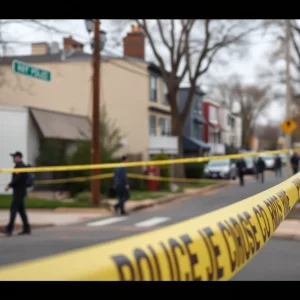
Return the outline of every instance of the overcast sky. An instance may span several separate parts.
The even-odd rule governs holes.
[[[23,42],[22,44],[15,45],[8,49],[9,55],[23,55],[30,54],[30,43],[35,42],[58,42],[62,46],[62,40],[64,36],[71,35],[77,40],[86,44],[85,51],[90,52],[90,48],[88,44],[89,37],[85,27],[84,20],[48,20],[45,24],[57,28],[62,33],[52,32],[48,30],[43,30],[39,27],[31,24],[26,25],[13,23],[2,27],[1,31],[4,40],[17,41]],[[266,53],[271,49],[273,42],[273,38],[270,34],[263,37],[259,32],[251,34],[251,46],[249,46],[246,57],[233,59],[225,66],[212,66],[209,73],[209,82],[207,78],[205,83],[211,84],[214,82],[224,82],[232,74],[239,73],[243,82],[252,83],[257,82],[257,73],[260,67],[266,64]],[[101,24],[101,28],[107,31],[107,42],[104,53],[116,53],[122,55],[120,50],[116,52],[115,43],[115,39],[116,35],[113,28],[108,20],[103,20]],[[273,104],[268,115],[269,119],[280,120],[283,118],[282,109],[278,104]],[[148,58],[152,56],[148,51],[146,54]]]

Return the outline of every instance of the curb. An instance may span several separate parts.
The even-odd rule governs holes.
[[[30,225],[32,229],[37,229],[50,227],[54,227],[56,225],[51,223],[47,224],[33,224],[35,223],[31,224]],[[16,223],[14,227],[15,230],[19,230],[23,228],[22,224]],[[7,224],[2,224],[1,223],[0,228],[4,228],[6,225]]]
[[[201,188],[193,193],[187,194],[189,193],[182,193],[175,195],[168,196],[159,200],[153,200],[153,203],[149,203],[145,204],[141,203],[141,204],[128,210],[128,212],[132,212],[155,206],[160,205],[177,200],[187,198],[189,198],[193,196],[197,196],[202,194],[206,192],[221,188],[229,185],[230,184],[229,180],[228,182],[219,183],[209,186]]]
[[[300,241],[300,237],[299,235],[289,234],[279,234],[277,235],[275,234],[271,237],[278,240],[285,240]]]
[[[59,213],[88,213],[99,214],[103,214],[110,211],[107,210],[98,208],[68,208],[60,207],[52,210],[54,211],[52,212]]]

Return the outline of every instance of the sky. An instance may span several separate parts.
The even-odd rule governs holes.
[[[84,20],[48,20],[43,23],[57,29],[55,32],[52,30],[44,30],[30,23],[27,24],[14,22],[1,26],[1,33],[4,40],[14,41],[18,41],[19,43],[11,46],[6,52],[10,55],[23,55],[30,54],[30,44],[34,42],[57,42],[62,46],[63,37],[71,35],[75,39],[84,43],[86,52],[91,52],[89,45],[90,37],[86,30]],[[218,82],[224,82],[231,74],[238,74],[243,82],[248,83],[257,83],[257,75],[262,66],[266,65],[266,55],[274,43],[273,36],[269,35],[263,36],[258,32],[250,34],[250,44],[244,57],[234,57],[225,65],[212,65],[207,77],[202,85],[204,89],[212,86]],[[122,50],[115,47],[116,38],[120,38],[120,46],[122,43],[122,32],[124,37],[127,29],[123,28],[121,33],[116,31],[116,27],[112,26],[110,20],[103,20],[100,27],[107,32],[107,41],[103,54],[115,53],[122,55]],[[282,120],[282,106],[275,102],[270,108],[266,116],[260,118],[260,123],[265,123],[269,120]],[[146,53],[147,59],[152,58],[147,47]]]

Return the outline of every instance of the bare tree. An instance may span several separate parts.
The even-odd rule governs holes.
[[[270,123],[266,125],[260,125],[256,126],[255,130],[257,138],[261,141],[262,141],[264,145],[264,149],[272,150],[276,150],[277,148],[278,143],[278,139],[280,135],[280,128],[279,124],[275,123]]]
[[[240,83],[238,79],[238,75],[234,75],[233,77],[229,79],[227,83],[221,83],[216,86],[214,96],[215,99],[220,102],[224,102],[225,101],[227,105],[233,107],[235,104],[238,108],[238,113],[240,114],[242,121],[242,147],[248,148],[250,139],[255,133],[255,128],[258,118],[263,114],[265,110],[274,98],[272,97],[271,90],[269,86],[261,86],[254,84],[249,85]]]
[[[286,20],[269,20],[265,22],[264,27],[268,30],[272,30],[271,34],[273,35],[274,39],[274,43],[272,44],[272,48],[269,54],[269,62],[271,63],[271,67],[266,68],[262,70],[259,75],[260,79],[265,80],[274,84],[281,85],[286,83],[285,73],[285,69],[282,64],[285,60],[285,52],[286,34],[285,30],[286,26],[285,24]],[[291,56],[292,72],[291,77],[293,85],[293,94],[296,95],[300,93],[300,26],[299,20],[291,19],[289,21],[291,25]],[[294,102],[300,106],[299,97],[298,98],[294,98]],[[284,93],[281,93],[281,97],[284,98]]]
[[[188,19],[176,20],[172,19],[168,20],[150,20],[141,19],[135,20],[141,27],[148,41],[149,45],[161,71],[167,90],[167,98],[171,109],[172,123],[172,134],[178,137],[179,156],[183,157],[183,146],[182,129],[185,121],[190,109],[195,91],[200,79],[220,57],[219,54],[224,49],[233,52],[237,51],[237,46],[242,45],[247,35],[261,26],[260,20],[251,24],[249,21],[233,20],[204,20]],[[185,79],[190,87],[184,108],[180,110],[178,104],[177,97],[180,85]],[[176,173],[179,177],[183,175],[183,168],[179,167]]]

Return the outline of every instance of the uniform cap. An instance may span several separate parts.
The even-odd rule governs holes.
[[[19,151],[14,152],[16,153],[11,153],[10,156],[14,157],[18,156],[22,158],[23,156],[21,152]]]

